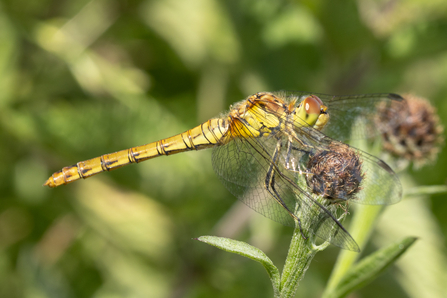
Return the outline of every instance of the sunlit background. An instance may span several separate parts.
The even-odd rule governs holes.
[[[265,0],[220,1],[214,0],[79,0],[73,1],[39,0],[3,0],[0,7],[0,297],[272,297],[272,290],[266,272],[258,263],[221,251],[191,239],[203,235],[219,235],[245,241],[264,250],[281,269],[292,231],[236,203],[236,199],[220,183],[211,166],[211,150],[159,158],[55,189],[43,188],[42,184],[54,171],[82,160],[150,142],[182,132],[227,110],[231,104],[257,91],[297,90],[334,94],[349,94],[382,92],[413,93],[426,98],[436,107],[445,126],[447,111],[447,2],[440,0],[277,1]],[[400,261],[373,283],[358,291],[355,297],[446,297],[447,271],[447,195],[407,199],[387,209],[379,221],[367,253],[406,236],[419,236],[419,240]],[[332,247],[316,256],[300,286],[297,297],[320,297],[340,249]],[[443,185],[447,176],[447,149],[443,150],[435,162],[418,170],[410,168],[400,173],[405,189],[417,185]]]

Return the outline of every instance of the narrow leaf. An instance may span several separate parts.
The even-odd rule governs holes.
[[[228,252],[235,253],[240,255],[251,259],[260,263],[264,266],[268,273],[272,283],[274,289],[275,297],[279,294],[280,276],[279,272],[277,268],[264,252],[259,249],[244,242],[233,240],[228,238],[212,236],[202,236],[195,239],[200,241],[211,245]]]
[[[334,290],[328,297],[335,298],[344,297],[351,292],[367,284],[376,278],[381,273],[392,264],[418,239],[414,237],[407,237],[401,241],[381,249],[370,255],[364,258],[351,268],[341,280]]]

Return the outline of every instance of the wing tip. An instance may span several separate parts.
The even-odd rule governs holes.
[[[357,243],[356,242],[356,246],[351,248],[350,251],[357,252],[355,253],[360,253],[361,251],[361,250]]]
[[[391,100],[403,101],[404,99],[401,95],[394,93],[389,93],[388,96],[388,98],[393,99]]]

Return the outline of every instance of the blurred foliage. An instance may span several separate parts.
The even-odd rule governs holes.
[[[291,232],[237,204],[212,172],[209,151],[187,153],[128,167],[56,189],[45,189],[41,185],[51,173],[65,166],[106,153],[146,143],[181,132],[226,110],[233,103],[257,91],[298,90],[338,94],[381,92],[412,93],[428,98],[437,108],[444,125],[447,118],[447,2],[439,0],[276,1],[264,0],[223,1],[211,0],[115,0],[39,1],[5,0],[0,3],[0,220],[0,297],[271,297],[273,292],[261,265],[207,247],[190,239],[207,234],[237,238],[263,248],[277,264],[285,257]],[[439,196],[412,198],[388,209],[381,219],[370,251],[407,236],[418,236],[421,240],[394,267],[370,286],[358,291],[360,297],[443,297],[446,279],[447,196]],[[298,291],[300,297],[320,297],[339,249],[331,248],[317,256]],[[403,173],[404,186],[445,184],[447,175],[447,152],[443,149],[436,163],[417,171],[410,169]]]

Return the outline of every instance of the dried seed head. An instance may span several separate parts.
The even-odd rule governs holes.
[[[311,188],[312,192],[330,199],[341,200],[347,200],[353,198],[361,189],[360,185],[365,175],[362,171],[362,163],[357,152],[350,147],[344,144],[334,144],[329,146],[329,150],[320,150],[310,157],[307,165],[308,173],[306,176],[307,185]]]
[[[386,151],[399,158],[414,162],[415,166],[419,167],[431,161],[434,161],[439,151],[440,145],[443,141],[442,133],[443,129],[435,109],[428,101],[410,94],[403,95],[407,103],[400,109],[398,114],[391,114],[383,110],[379,107],[376,120],[378,125],[385,125],[390,121],[400,123],[382,134],[384,143],[383,146]],[[401,118],[396,122],[396,117]]]

